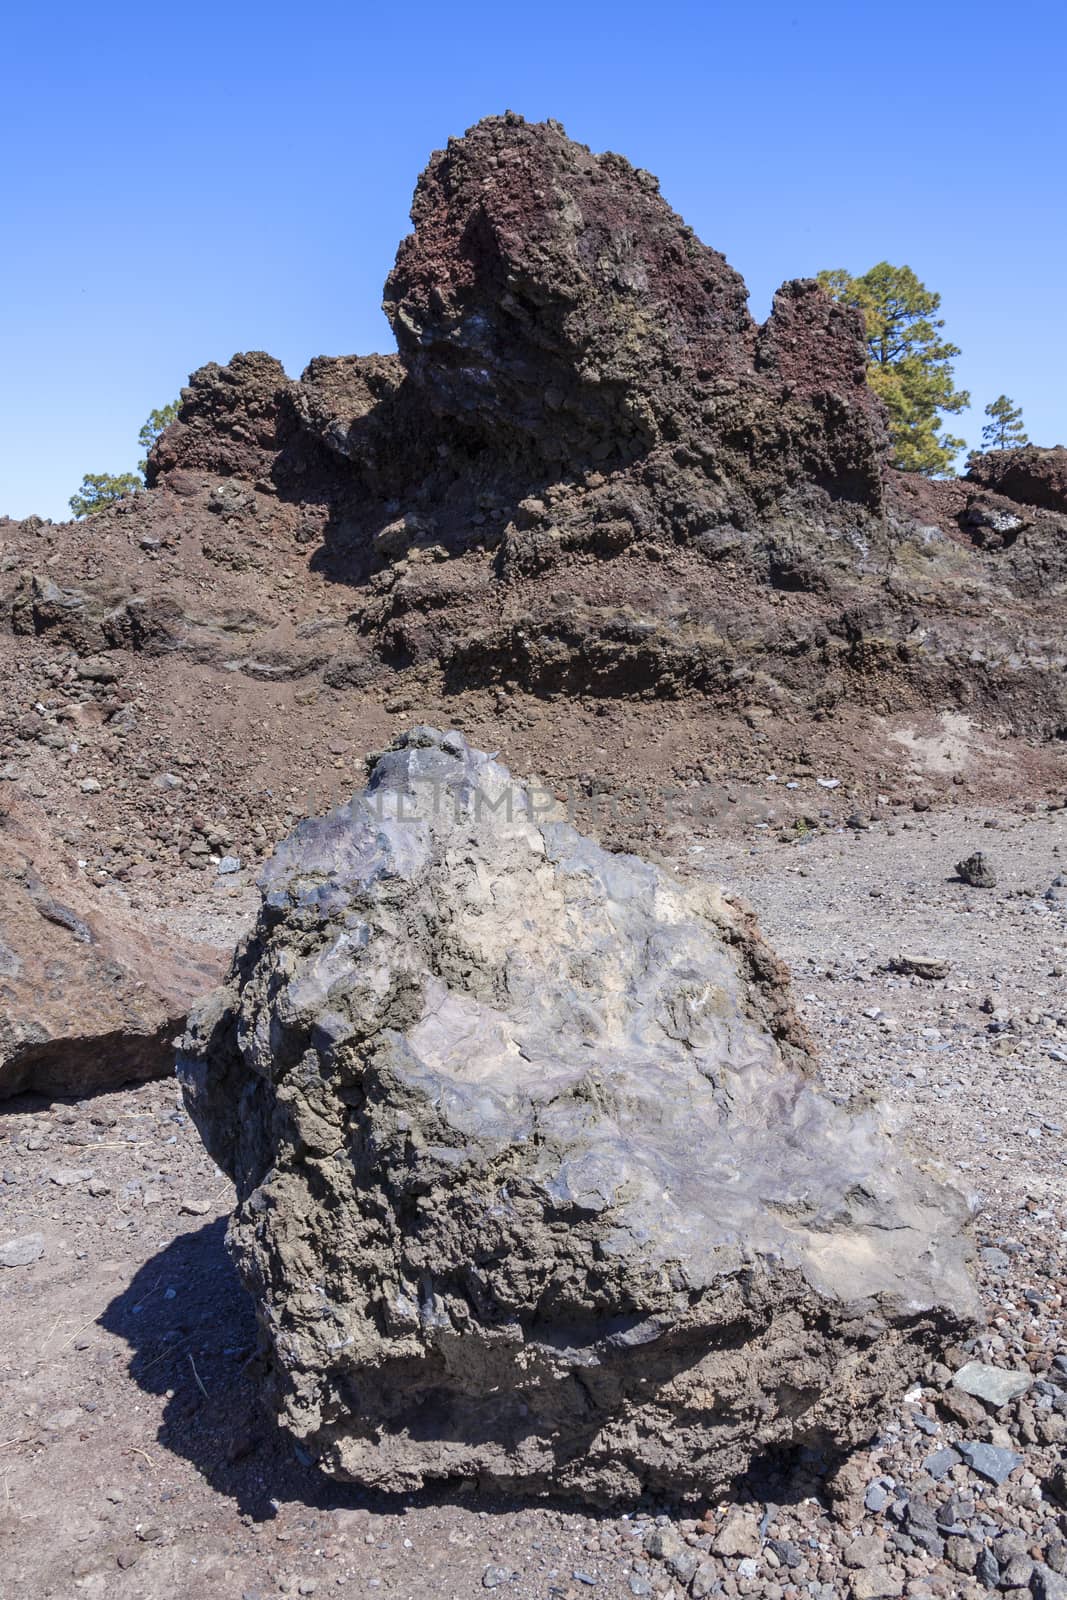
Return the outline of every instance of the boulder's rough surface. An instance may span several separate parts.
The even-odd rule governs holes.
[[[967,1326],[975,1303],[964,1265],[966,1206],[888,1138],[876,1112],[835,1105],[812,1081],[810,1047],[789,1002],[788,979],[745,909],[705,886],[683,884],[636,857],[612,855],[544,811],[548,797],[515,784],[502,766],[455,735],[417,727],[374,763],[366,792],[327,816],[301,824],[265,868],[261,917],[224,987],[194,1015],[178,1056],[187,1102],[212,1156],[233,1174],[239,1196],[229,1242],[259,1309],[279,1413],[333,1473],[385,1489],[410,1489],[431,1479],[470,1478],[537,1492],[564,1489],[603,1501],[652,1489],[686,1497],[724,1485],[765,1449],[802,1444],[844,1448],[869,1435],[880,1406],[903,1391],[943,1340]]]
[[[41,814],[24,804],[5,813],[0,828],[0,1100],[29,1090],[52,1095],[80,1094],[165,1074],[172,1069],[174,1039],[183,1027],[191,1004],[209,992],[225,970],[222,950],[184,940],[130,912],[94,899],[83,881],[64,865],[62,849]]]

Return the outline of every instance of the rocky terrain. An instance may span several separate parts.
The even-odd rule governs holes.
[[[884,420],[864,381],[860,327],[808,282],[784,284],[765,325],[753,323],[739,276],[666,206],[651,175],[511,115],[488,119],[430,159],[385,294],[396,354],[316,358],[298,380],[261,352],[199,370],[151,457],[147,490],[81,523],[0,522],[0,1097],[0,1295],[5,1333],[0,1369],[0,1524],[7,1581],[32,1596],[291,1593],[740,1594],[779,1596],[1063,1595],[1064,1577],[1064,975],[1067,502],[1062,448],[973,456],[964,479],[936,483],[887,468]],[[88,1094],[170,1069],[167,1042],[253,922],[256,872],[279,838],[365,787],[367,758],[416,722],[455,730],[547,789],[584,834],[750,898],[772,947],[787,959],[830,1095],[875,1099],[981,1197],[976,1269],[989,1325],[935,1354],[839,1475],[819,1450],[742,1472],[721,1502],[680,1508],[659,1491],[609,1515],[428,1488],[397,1499],[335,1485],[256,1406],[263,1380],[251,1309],[221,1246],[230,1184],[205,1156],[168,1080]],[[980,851],[996,883],[955,870]]]
[[[773,821],[949,796],[1062,798],[1067,711],[1063,625],[1067,545],[1062,449],[973,457],[968,479],[938,483],[889,470],[882,412],[865,384],[860,324],[807,281],[785,284],[762,328],[751,319],[741,278],[666,206],[651,175],[514,116],[487,119],[429,162],[385,293],[397,354],[316,358],[298,381],[262,353],[193,373],[178,416],[151,453],[148,490],[80,523],[0,522],[1,776],[49,816],[57,846],[102,894],[172,906],[197,890],[214,857],[258,858],[300,815],[323,810],[358,788],[362,756],[416,719],[464,729],[512,765],[578,792],[613,791],[621,817],[667,790],[707,784],[714,805],[788,767]],[[945,734],[954,754],[929,761],[916,743]]]
[[[723,1594],[803,1600],[870,1594],[993,1597],[1012,1560],[1019,1593],[1053,1594],[1067,1539],[1067,1506],[1062,1502],[1064,1299],[1067,1294],[1067,1101],[1065,1097],[1067,920],[1060,891],[1045,897],[1067,858],[1067,816],[962,808],[816,832],[787,845],[758,825],[739,843],[711,831],[679,838],[674,870],[747,897],[796,975],[796,995],[831,1093],[886,1096],[904,1131],[935,1139],[941,1160],[973,1194],[985,1331],[928,1368],[839,1481],[827,1481],[818,1458],[798,1461],[789,1479],[744,1478],[720,1506],[682,1510],[656,1499],[606,1513],[444,1491],[384,1497],[326,1479],[261,1410],[253,1310],[222,1244],[233,1189],[205,1154],[172,1081],[74,1101],[14,1100],[0,1123],[4,1226],[0,1241],[38,1234],[36,1261],[0,1270],[5,1340],[0,1372],[0,1522],[6,1583],[32,1595],[163,1596],[179,1585],[196,1600],[224,1594],[476,1595],[491,1587],[517,1600],[681,1594],[713,1577]],[[972,1360],[1032,1377],[1031,1388],[1000,1407],[967,1395],[950,1378]],[[986,1444],[1020,1458],[1000,1485],[951,1453],[959,1443]],[[954,865],[979,844],[999,869],[998,887],[981,891],[954,881]],[[931,981],[892,973],[890,961],[906,950],[949,962],[948,976]]]

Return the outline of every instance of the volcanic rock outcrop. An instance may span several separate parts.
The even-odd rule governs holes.
[[[595,155],[552,122],[531,125],[513,114],[485,119],[431,157],[384,298],[398,353],[315,358],[298,381],[257,351],[199,369],[149,459],[147,492],[95,517],[92,542],[77,528],[15,536],[5,604],[18,631],[76,630],[91,612],[107,648],[178,655],[261,679],[312,678],[329,690],[361,690],[408,671],[449,691],[484,688],[633,700],[698,697],[712,715],[760,709],[782,726],[855,708],[869,718],[938,708],[986,717],[1022,738],[1057,739],[1067,725],[1062,619],[1067,577],[1062,451],[1010,451],[972,459],[969,480],[942,484],[890,469],[884,411],[866,382],[862,322],[808,279],[785,283],[762,326],[750,317],[743,279],[667,206],[653,177],[615,154]],[[130,594],[129,547],[151,550],[155,561]]]
[[[25,805],[4,808],[0,821],[0,1100],[31,1090],[50,1095],[83,1094],[172,1071],[174,1039],[184,1026],[190,1005],[208,993],[226,970],[223,951],[181,938],[129,911],[95,897],[72,867],[64,864],[62,847],[39,810]]]
[[[410,1489],[434,1479],[472,1478],[530,1492],[569,1491],[603,1501],[649,1489],[685,1497],[722,1487],[773,1446],[843,1449],[869,1435],[880,1407],[904,1391],[943,1340],[965,1329],[975,1306],[965,1267],[965,1204],[886,1137],[875,1111],[834,1104],[812,1081],[810,1047],[790,1005],[786,976],[744,908],[705,886],[685,885],[636,857],[609,854],[563,821],[548,820],[551,797],[516,784],[502,765],[454,735],[417,727],[373,763],[366,793],[295,830],[265,868],[261,915],[225,986],[194,1015],[178,1057],[187,1102],[209,1150],[238,1186],[229,1244],[257,1304],[279,1414],[329,1471],[381,1489]]]
[[[510,684],[534,693],[667,698],[696,693],[720,710],[755,701],[780,716],[860,703],[878,714],[933,704],[990,711],[1025,733],[1047,738],[1067,724],[1059,608],[1067,578],[1067,525],[1054,486],[1029,496],[1037,511],[1012,523],[1019,477],[989,476],[979,461],[968,485],[939,485],[890,470],[884,410],[867,385],[860,316],[833,303],[811,279],[785,283],[762,327],[750,317],[743,280],[664,203],[654,178],[615,154],[595,155],[552,122],[532,125],[511,114],[487,118],[433,156],[415,191],[412,233],[401,243],[384,299],[399,354],[315,359],[297,382],[262,353],[201,369],[184,393],[179,422],[160,439],[150,463],[150,483],[195,515],[205,494],[235,530],[271,515],[315,549],[313,567],[355,591],[344,642],[320,668],[327,685],[364,688],[377,668],[438,672],[448,688]],[[255,485],[255,506],[205,479],[207,473]]]
[[[1030,445],[1024,447],[976,454],[968,459],[967,479],[988,490],[1024,504],[1067,515],[1067,448],[1060,446],[1046,449]]]

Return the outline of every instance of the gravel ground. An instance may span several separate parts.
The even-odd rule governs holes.
[[[970,1347],[954,1351],[830,1480],[820,1460],[793,1462],[787,1477],[742,1482],[732,1503],[712,1508],[629,1507],[610,1517],[549,1505],[505,1505],[470,1494],[378,1500],[327,1482],[255,1409],[254,1323],[222,1246],[230,1188],[203,1153],[169,1082],[71,1103],[9,1102],[0,1121],[0,1264],[0,1384],[0,1592],[22,1596],[233,1597],[328,1593],[448,1600],[494,1590],[514,1600],[723,1593],[787,1600],[981,1594],[1067,1598],[1067,1342],[1062,1301],[1067,1290],[1067,950],[1067,811],[994,815],[959,811],[783,839],[764,829],[742,844],[710,837],[677,842],[677,864],[722,880],[755,904],[770,940],[793,965],[799,1005],[821,1045],[826,1081],[836,1094],[878,1093],[976,1197],[977,1264],[990,1326]],[[981,849],[999,878],[990,890],[953,881],[954,863]],[[905,959],[949,964],[937,979],[891,970]]]

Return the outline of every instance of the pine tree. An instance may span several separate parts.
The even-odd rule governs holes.
[[[940,431],[943,413],[957,413],[970,404],[969,394],[954,388],[952,360],[961,352],[939,336],[945,322],[934,315],[940,307],[940,296],[927,289],[910,267],[881,262],[858,278],[841,269],[819,273],[818,281],[834,299],[858,308],[864,313],[868,356],[868,381],[887,406],[896,467],[932,476],[951,474],[953,457],[963,448],[964,440]]]
[[[139,432],[138,441],[145,454],[138,464],[138,473],[107,474],[86,473],[78,490],[68,501],[74,518],[80,519],[100,511],[125,496],[136,493],[143,487],[148,455],[158,436],[177,418],[179,402],[175,401],[157,410],[153,410]]]
[[[993,402],[985,407],[985,414],[990,420],[982,429],[982,444],[984,450],[999,450],[1010,449],[1026,445],[1029,441],[1023,422],[1021,407],[1015,407],[1010,398],[1002,394]]]
[[[139,432],[138,441],[145,455],[138,464],[139,471],[144,475],[147,467],[147,457],[156,441],[169,425],[176,420],[179,407],[179,401],[174,401],[161,408],[152,411]]]
[[[94,514],[128,495],[137,493],[143,486],[143,480],[138,474],[128,473],[118,475],[89,473],[84,476],[78,491],[70,499],[69,504],[74,517],[78,519]]]

